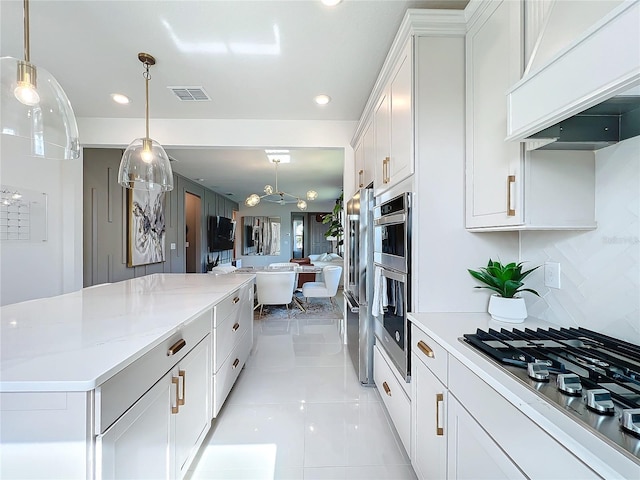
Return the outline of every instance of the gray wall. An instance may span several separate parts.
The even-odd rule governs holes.
[[[85,148],[83,154],[83,287],[108,282],[114,282],[155,273],[184,273],[186,269],[185,246],[185,193],[188,192],[201,197],[201,226],[200,243],[202,250],[200,271],[204,271],[207,257],[207,219],[209,215],[219,215],[233,218],[233,212],[238,210],[237,203],[184,177],[174,173],[174,190],[165,194],[165,218],[166,226],[165,249],[165,262],[135,267],[127,267],[127,245],[126,190],[117,183],[117,176],[122,150],[118,149],[93,149]],[[212,260],[219,254],[221,263],[230,262],[233,258],[233,250],[208,254]],[[173,251],[170,247],[173,242],[176,247]]]

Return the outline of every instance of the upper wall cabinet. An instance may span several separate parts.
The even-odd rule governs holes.
[[[505,94],[519,81],[523,70],[523,1],[478,2],[466,38],[466,228],[475,231],[542,229],[595,229],[595,166],[593,152],[526,152],[521,142],[505,141],[507,130],[507,103]]]
[[[441,10],[421,10],[417,9],[408,11],[382,68],[364,111],[352,142],[355,150],[356,164],[356,189],[367,185],[372,171],[375,196],[383,194],[413,175],[416,168],[414,159],[415,153],[416,57],[415,38],[420,37],[446,37],[454,34],[461,35],[465,32],[464,15],[462,11]]]

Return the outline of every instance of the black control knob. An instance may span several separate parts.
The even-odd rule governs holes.
[[[614,415],[614,405],[609,391],[602,389],[591,389],[585,391],[583,395],[584,400],[588,409],[603,415]]]

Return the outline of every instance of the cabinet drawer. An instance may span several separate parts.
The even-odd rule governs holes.
[[[411,327],[411,350],[422,363],[430,369],[438,379],[441,382],[446,386],[447,385],[448,357],[447,351],[434,340],[413,324]]]
[[[240,310],[240,306],[242,305],[242,301],[246,299],[250,285],[245,285],[232,293],[227,297],[218,303],[214,308],[214,321],[213,326],[216,327],[227,319],[231,315],[237,315]]]
[[[182,327],[168,338],[118,373],[113,376],[96,388],[96,434],[102,433],[162,377],[166,373],[175,365],[210,332],[211,326],[212,310],[210,309]],[[169,350],[179,342],[184,339],[184,345],[171,355],[167,354]]]
[[[213,417],[216,417],[242,369],[249,355],[252,345],[252,336],[250,332],[246,332],[234,349],[220,368],[213,376]]]
[[[229,316],[220,324],[214,329],[213,336],[214,353],[213,368],[214,373],[218,371],[231,352],[241,340],[243,336],[250,328],[249,322],[254,321],[249,316],[241,315],[242,309],[239,309],[237,316],[235,313]]]
[[[451,358],[450,363],[449,387],[451,393],[480,425],[482,429],[511,459],[528,478],[577,478],[584,479],[600,477],[562,445],[544,431],[524,414],[455,358]],[[531,445],[535,445],[535,455],[532,455]],[[523,442],[524,437],[527,441]]]
[[[376,345],[374,348],[374,380],[387,411],[405,448],[406,452],[410,452],[410,425],[411,403],[391,369],[395,368],[389,365]]]

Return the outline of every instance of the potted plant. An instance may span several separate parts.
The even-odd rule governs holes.
[[[324,235],[328,240],[336,239],[336,248],[340,254],[340,248],[343,244],[343,228],[341,216],[343,205],[343,192],[336,200],[334,207],[331,213],[325,214],[321,223],[330,225]]]
[[[530,292],[538,296],[540,295],[534,290],[523,287],[523,279],[540,266],[537,266],[529,270],[522,271],[523,263],[511,263],[503,265],[499,262],[490,259],[486,267],[480,267],[478,271],[468,270],[473,277],[486,285],[473,288],[485,288],[496,292],[490,296],[488,311],[495,320],[512,323],[521,323],[527,318],[526,306],[523,298],[516,294],[523,292]]]

